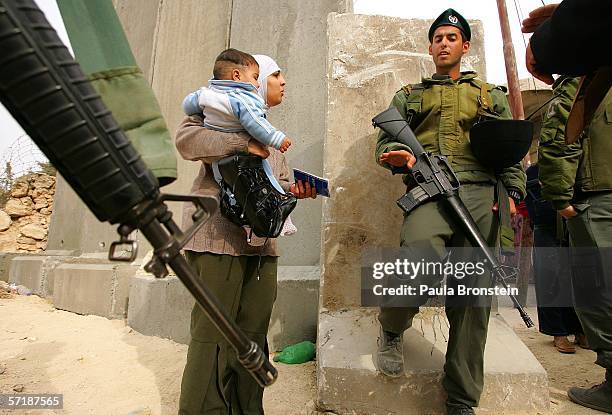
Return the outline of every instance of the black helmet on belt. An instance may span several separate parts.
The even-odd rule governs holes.
[[[470,143],[472,151],[475,157],[486,167],[498,170],[512,166],[520,161],[529,151],[533,136],[533,125],[532,121],[505,119],[485,119],[474,124],[470,131]]]

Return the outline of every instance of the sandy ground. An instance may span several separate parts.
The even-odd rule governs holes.
[[[561,354],[554,347],[552,343],[553,337],[539,333],[535,328],[527,329],[516,310],[508,308],[503,308],[499,311],[505,319],[546,370],[548,374],[551,400],[550,414],[587,415],[603,414],[600,412],[582,407],[571,402],[567,396],[566,391],[570,386],[589,387],[604,380],[605,370],[594,363],[596,356],[594,352],[577,347],[577,352],[573,354]],[[537,311],[533,306],[526,309],[537,326]],[[574,340],[572,335],[569,340]]]
[[[83,316],[54,309],[47,301],[35,296],[15,296],[9,299],[0,299],[0,393],[14,393],[13,389],[23,387],[22,393],[64,393],[64,411],[0,411],[0,414],[125,414],[136,415],[176,413],[182,371],[185,361],[187,347],[169,340],[146,336],[133,331],[122,321],[93,316]],[[568,401],[565,391],[571,385],[587,386],[603,380],[603,370],[593,364],[595,353],[580,348],[575,355],[561,355],[551,345],[552,338],[524,328],[518,314],[512,310],[505,310],[501,312],[549,373],[551,392],[551,414],[576,415],[600,413],[581,408]],[[266,415],[312,414],[315,394],[315,363],[294,366],[278,364],[279,380],[265,392]]]
[[[0,410],[0,414],[122,414],[138,415],[155,414],[176,414],[182,373],[188,347],[166,339],[141,335],[125,326],[124,321],[108,319],[96,316],[83,316],[55,309],[46,301],[36,296],[15,296],[11,299],[0,299],[0,393],[14,393],[13,388],[22,384],[24,393],[64,393],[64,411],[16,411]],[[306,414],[306,405],[315,395],[315,366],[312,362],[296,366],[275,364],[279,372],[279,380],[267,390],[265,397],[266,415]]]

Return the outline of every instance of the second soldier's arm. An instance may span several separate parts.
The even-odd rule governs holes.
[[[565,127],[577,88],[579,80],[575,78],[566,80],[553,91],[559,95],[550,105],[543,119],[540,137],[539,150],[539,179],[542,186],[541,190],[543,198],[550,201],[556,210],[561,210],[570,206],[570,202],[573,197],[575,181],[580,159],[582,154],[582,148],[580,140],[570,145],[565,142]]]

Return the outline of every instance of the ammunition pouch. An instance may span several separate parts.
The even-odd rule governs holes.
[[[416,186],[411,189],[407,189],[407,192],[400,198],[396,202],[399,207],[407,214],[408,214],[419,206],[423,204],[432,198],[420,186]]]

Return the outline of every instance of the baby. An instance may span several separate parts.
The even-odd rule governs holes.
[[[259,77],[259,65],[254,56],[244,52],[230,48],[220,53],[216,59],[213,71],[213,78],[209,81],[208,86],[191,93],[183,100],[183,110],[188,115],[204,115],[203,127],[213,130],[224,132],[233,132],[246,131],[256,140],[264,145],[273,147],[284,153],[291,144],[291,140],[281,131],[272,126],[266,118],[266,114],[268,107],[265,101],[265,88],[260,88]],[[269,163],[264,158],[263,167],[271,183],[279,192],[285,193],[273,175]],[[298,231],[288,217],[281,235],[290,235]],[[261,80],[265,83],[266,79]]]
[[[264,145],[273,147],[283,152],[287,151],[292,141],[281,131],[272,126],[266,118],[267,106],[264,99],[258,94],[259,82],[259,65],[252,55],[233,49],[226,49],[216,58],[213,73],[214,78],[209,81],[208,87],[203,87],[187,96],[183,102],[183,110],[187,115],[204,114],[204,127],[214,130],[228,132],[246,131],[255,139]]]

